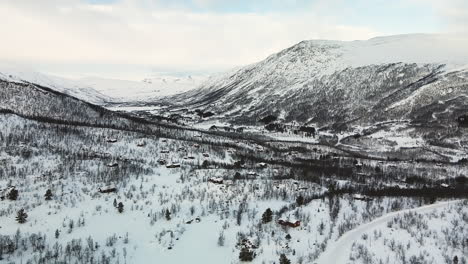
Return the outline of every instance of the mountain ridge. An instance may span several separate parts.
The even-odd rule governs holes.
[[[468,51],[458,49],[467,40],[452,35],[447,40],[445,35],[416,34],[374,38],[366,41],[353,41],[345,42],[320,40],[304,41],[274,54],[259,62],[209,80],[196,89],[177,95],[157,100],[156,104],[167,105],[171,108],[187,107],[215,113],[212,119],[248,125],[255,124],[263,115],[285,116],[283,121],[324,126],[352,120],[371,109],[374,113],[365,114],[365,118],[373,122],[388,114],[386,110],[392,109],[390,118],[398,118],[398,114],[410,110],[416,115],[417,110],[402,101],[422,89],[427,92],[427,97],[437,92],[434,88],[448,89],[453,85],[457,86],[455,96],[466,94],[466,77],[468,58]],[[352,118],[345,117],[356,115]]]

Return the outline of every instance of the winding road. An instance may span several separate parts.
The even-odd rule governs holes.
[[[346,233],[336,241],[332,242],[329,242],[328,246],[325,251],[313,264],[345,264],[349,263],[349,256],[351,252],[352,243],[361,239],[362,235],[376,228],[385,224],[394,217],[411,211],[413,212],[424,213],[436,209],[443,208],[461,201],[462,200],[453,200],[446,202],[442,202],[424,206],[412,209],[408,209],[390,213],[380,217],[366,224],[364,224]]]

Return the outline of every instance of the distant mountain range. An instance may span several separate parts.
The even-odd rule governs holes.
[[[78,79],[65,78],[37,72],[33,70],[21,69],[14,67],[0,66],[0,80],[12,82],[37,84],[75,97],[94,104],[103,105],[110,103],[116,103],[153,100],[159,97],[173,95],[179,93],[185,92],[198,86],[207,77],[201,76],[190,76],[182,77],[166,75],[157,75],[138,81],[123,80],[94,77],[89,77]]]
[[[419,34],[375,38],[367,41],[340,42],[336,41],[305,41],[272,55],[260,62],[223,74],[210,77],[200,85],[202,78],[154,77],[139,82],[89,78],[75,81],[26,71],[0,70],[0,111],[13,112],[26,118],[45,119],[49,121],[100,126],[129,128],[140,125],[140,120],[108,110],[103,107],[134,112],[145,118],[207,128],[216,123],[228,129],[231,124],[236,128],[248,126],[249,131],[278,132],[280,137],[287,136],[289,140],[297,140],[296,134],[298,130],[313,134],[318,130],[320,135],[314,138],[313,142],[334,146],[353,153],[365,153],[369,156],[382,158],[429,159],[436,157],[445,161],[458,161],[468,158],[468,48],[468,41],[461,37],[450,35],[423,35]]]
[[[294,123],[321,128],[326,127],[341,130],[355,126],[365,126],[390,120],[397,120],[448,125],[455,124],[458,117],[467,114],[468,104],[468,49],[468,39],[462,36],[450,35],[413,34],[374,38],[366,41],[352,41],[348,42],[320,40],[305,41],[272,55],[260,62],[226,73],[209,77],[190,77],[155,76],[139,82],[98,78],[87,78],[73,80],[32,72],[0,68],[0,79],[9,82],[37,84],[72,96],[91,103],[100,105],[125,103],[126,105],[163,106],[180,112],[197,110],[214,114],[202,120],[218,121],[241,125],[260,125],[259,120],[268,117],[278,123]]]

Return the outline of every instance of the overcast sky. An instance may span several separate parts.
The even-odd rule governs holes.
[[[273,53],[306,39],[322,39],[345,40],[367,39],[375,36],[412,33],[426,33],[461,32],[468,28],[468,1],[464,0],[0,0],[0,34],[0,63],[27,66],[40,71],[67,76],[93,75],[126,79],[140,79],[156,71],[177,74],[191,74],[216,72],[258,61]]]

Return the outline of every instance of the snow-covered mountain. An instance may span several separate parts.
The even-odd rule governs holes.
[[[208,80],[197,89],[172,97],[166,98],[164,103],[192,108],[197,108],[215,113],[214,119],[221,119],[237,123],[254,124],[263,116],[272,115],[285,122],[296,121],[303,124],[314,124],[320,126],[362,122],[366,123],[391,119],[416,119],[424,117],[429,122],[433,112],[441,113],[450,119],[468,109],[468,48],[468,37],[452,35],[413,34],[374,38],[366,41],[354,41],[348,42],[319,40],[305,41],[270,56],[262,61]]]
[[[26,83],[30,83],[50,88],[55,90],[94,104],[102,105],[108,103],[114,103],[140,101],[145,101],[164,96],[169,96],[187,91],[201,85],[199,84],[207,78],[203,76],[194,76],[178,77],[167,75],[158,75],[138,81],[111,79],[107,78],[91,77],[76,79],[65,78],[48,74],[44,74],[33,70],[15,67],[0,65],[0,80],[11,82]]]
[[[51,75],[42,74],[33,70],[23,69],[6,66],[0,66],[0,79],[8,82],[25,83],[30,83],[50,88],[59,92],[64,93],[85,101],[95,104],[103,104],[112,100],[111,97],[101,93],[92,87],[78,81],[73,80]]]

